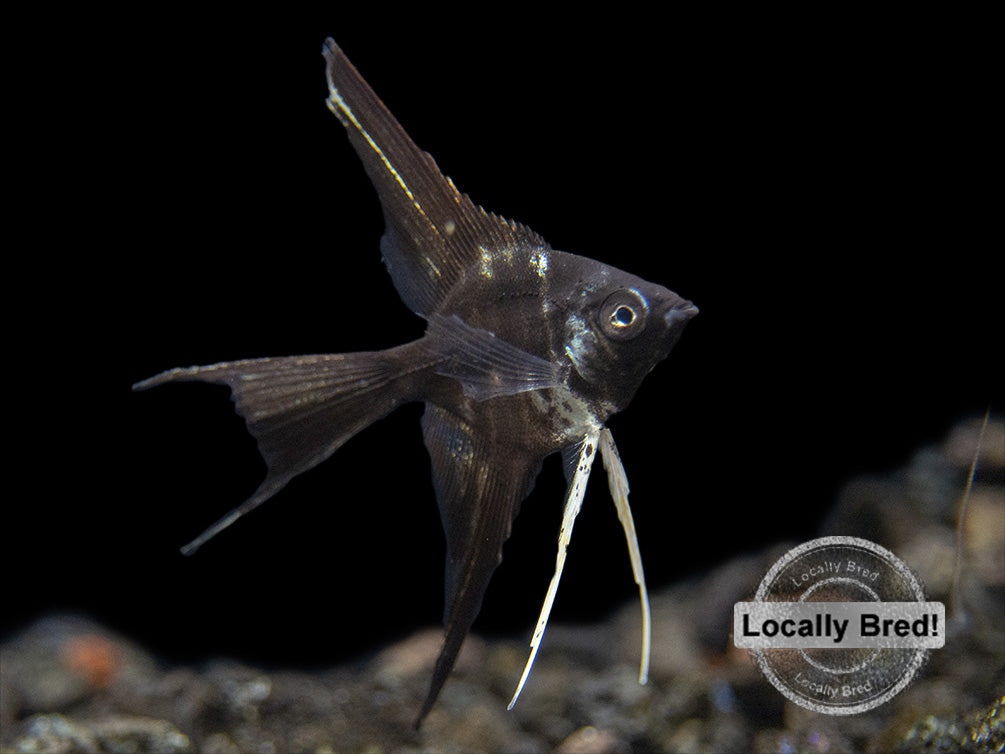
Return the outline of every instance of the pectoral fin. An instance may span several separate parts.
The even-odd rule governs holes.
[[[437,368],[437,374],[457,378],[466,394],[480,401],[495,397],[563,385],[564,374],[557,364],[529,353],[498,337],[492,332],[470,326],[456,315],[433,314],[428,319],[429,325],[425,342],[443,357]]]

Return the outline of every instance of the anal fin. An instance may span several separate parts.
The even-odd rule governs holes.
[[[532,488],[541,463],[517,447],[503,447],[485,440],[458,415],[428,403],[422,422],[425,443],[431,457],[435,490],[447,541],[447,562],[445,584],[445,640],[436,663],[428,694],[415,725],[419,726],[432,707],[454,664],[463,642],[479,610],[490,579],[502,556],[502,547],[509,534],[520,504]]]

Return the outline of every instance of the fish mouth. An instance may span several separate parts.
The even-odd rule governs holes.
[[[672,328],[683,326],[699,312],[698,308],[692,303],[688,301],[683,301],[665,312],[664,316],[667,327]]]

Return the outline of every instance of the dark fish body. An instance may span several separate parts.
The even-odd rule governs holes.
[[[290,479],[324,460],[355,434],[406,402],[424,402],[422,427],[448,547],[445,598],[446,638],[419,721],[428,713],[448,675],[474,618],[522,500],[529,494],[545,456],[562,451],[570,484],[568,537],[597,447],[601,446],[631,549],[635,540],[627,505],[627,483],[605,421],[626,406],[648,372],[667,355],[697,308],[669,290],[593,260],[554,250],[533,231],[478,208],[438,171],[430,155],[419,150],[334,43],[325,44],[331,109],[343,124],[378,193],[387,226],[381,244],[384,260],[403,302],[428,322],[423,338],[385,351],[250,360],[171,370],[137,384],[137,390],[179,379],[226,383],[268,466],[266,478],[252,497],[182,550],[190,553],[229,524],[279,491]],[[542,632],[565,554],[560,542],[559,567],[534,645]],[[647,609],[639,561],[635,572]]]

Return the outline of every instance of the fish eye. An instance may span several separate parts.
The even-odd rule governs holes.
[[[644,328],[646,315],[648,307],[643,297],[634,290],[620,289],[610,295],[601,306],[599,314],[599,324],[604,334],[608,337],[615,340],[629,340],[638,336]]]

